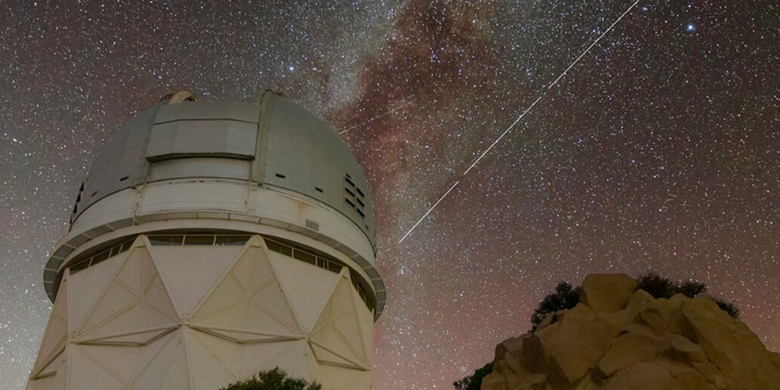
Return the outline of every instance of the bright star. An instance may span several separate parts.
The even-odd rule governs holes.
[[[692,24],[688,24],[687,27],[687,31],[693,31],[695,30],[695,26]]]

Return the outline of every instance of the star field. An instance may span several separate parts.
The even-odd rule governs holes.
[[[377,262],[388,288],[388,305],[375,327],[375,389],[451,389],[451,383],[488,362],[498,341],[527,332],[532,309],[562,279],[578,284],[588,273],[621,272],[636,275],[651,269],[674,279],[693,278],[709,284],[711,293],[737,303],[743,319],[771,350],[780,351],[780,26],[780,6],[764,2],[731,3],[702,0],[666,3],[642,1],[550,89],[545,89],[633,3],[629,1],[532,2],[440,0],[354,1],[183,2],[11,1],[0,4],[0,300],[0,390],[24,389],[51,307],[41,285],[48,252],[65,232],[76,191],[103,146],[119,126],[172,90],[187,88],[204,100],[255,101],[266,87],[276,90],[331,122],[364,167],[374,195],[379,244]],[[540,102],[466,175],[462,173],[543,93]],[[401,244],[397,242],[455,182],[459,183]]]

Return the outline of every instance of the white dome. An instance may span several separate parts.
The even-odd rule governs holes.
[[[338,250],[354,262],[376,294],[377,314],[381,313],[385,298],[384,285],[374,266],[375,238],[372,197],[360,167],[347,146],[329,125],[300,106],[270,91],[265,91],[259,104],[224,101],[203,102],[186,93],[169,94],[157,105],[139,114],[122,128],[104,148],[79,191],[73,210],[69,234],[58,243],[44,273],[44,285],[50,298],[54,300],[64,268],[122,235],[116,233],[121,229],[138,234],[140,225],[146,222],[189,218],[199,220],[198,212],[211,213],[209,218],[248,221],[302,234]],[[260,204],[255,207],[208,206],[216,203],[197,192],[185,189],[183,183],[207,182],[215,186],[225,183],[239,184],[250,191],[257,188],[294,198],[332,217],[322,217],[322,222],[302,218],[306,211],[280,213]],[[178,192],[169,191],[167,208],[142,208],[138,200],[149,194],[149,188],[176,187]],[[251,202],[246,196],[233,204]]]

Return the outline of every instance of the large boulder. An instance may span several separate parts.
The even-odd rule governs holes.
[[[506,340],[497,346],[493,372],[482,380],[482,390],[578,390],[659,389],[746,390],[751,389],[780,390],[780,355],[767,350],[756,335],[745,325],[722,311],[712,299],[705,297],[688,298],[678,294],[669,299],[655,299],[643,290],[638,290],[636,282],[626,275],[590,275],[583,282],[580,302],[576,307],[549,315],[533,333]]]

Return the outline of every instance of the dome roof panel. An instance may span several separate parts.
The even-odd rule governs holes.
[[[121,128],[114,138],[108,143],[94,165],[78,198],[71,221],[75,221],[83,211],[101,199],[119,191],[152,181],[158,176],[166,180],[199,177],[198,172],[208,172],[208,176],[237,180],[231,160],[251,160],[252,181],[293,191],[324,203],[340,212],[354,222],[374,246],[373,202],[363,172],[347,146],[329,125],[300,106],[268,90],[258,104],[224,101],[218,102],[186,101],[175,103],[165,100],[140,114]],[[174,165],[166,164],[164,176],[149,175],[155,165],[174,159],[180,160]],[[190,165],[203,167],[205,163],[209,169],[183,169],[177,168]]]

